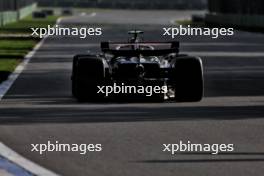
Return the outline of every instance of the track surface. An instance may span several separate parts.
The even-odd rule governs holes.
[[[260,34],[243,32],[236,32],[233,37],[213,39],[206,37],[180,37],[182,51],[186,53],[190,52],[202,55],[205,68],[205,99],[199,103],[131,103],[79,104],[71,97],[70,84],[70,77],[72,56],[77,53],[84,53],[88,50],[95,51],[100,40],[127,40],[126,30],[133,28],[141,29],[146,32],[145,40],[166,40],[166,37],[161,37],[163,25],[168,25],[171,19],[187,17],[188,13],[174,12],[168,12],[142,11],[137,13],[145,14],[146,18],[140,16],[132,17],[131,12],[119,11],[100,11],[94,16],[76,16],[62,20],[63,25],[83,25],[99,27],[103,27],[103,36],[84,39],[69,37],[49,37],[14,84],[0,105],[0,140],[26,157],[62,175],[99,175],[124,175],[128,176],[171,175],[237,175],[241,176],[255,175],[263,175],[264,171],[264,63],[264,35]],[[178,143],[181,140],[196,143],[234,143],[235,151],[230,154],[223,154],[215,156],[204,153],[197,154],[193,153],[172,156],[162,152],[162,143]],[[103,149],[102,153],[90,153],[84,156],[76,153],[64,152],[52,152],[41,156],[36,153],[30,152],[30,143],[47,143],[48,140],[57,140],[63,143],[103,143]],[[151,15],[155,15],[159,19],[151,24]],[[141,24],[143,19],[147,20],[148,25]],[[103,25],[99,23],[108,23]]]

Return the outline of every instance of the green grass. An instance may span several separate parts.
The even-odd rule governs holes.
[[[24,39],[6,40],[0,39],[0,83],[8,79],[8,75],[12,73],[16,67],[21,61],[28,52],[35,46],[37,42],[36,40],[28,39],[22,38]]]
[[[30,39],[26,40],[25,39],[21,40],[18,39],[14,40],[1,40],[0,38],[0,74],[4,72],[4,73],[9,72],[11,73],[17,65],[32,48],[36,45],[37,41],[35,40]]]
[[[42,19],[34,19],[30,16],[27,17],[19,21],[12,23],[10,23],[2,27],[0,27],[0,83],[6,80],[7,79],[9,74],[13,72],[16,67],[21,61],[28,52],[36,45],[39,40],[33,38],[29,35],[33,32],[30,28],[37,28],[46,27],[49,25],[55,25],[57,18],[58,20],[58,16],[50,16],[46,18]],[[29,36],[24,37],[18,35],[20,34],[25,34]],[[10,38],[6,38],[6,36],[10,36],[8,35],[12,36]]]
[[[59,16],[49,16],[46,18],[32,18],[31,14],[30,16],[27,17],[17,22],[10,23],[2,27],[0,27],[0,34],[2,33],[6,34],[7,33],[13,33],[11,34],[18,33],[30,33],[32,32],[31,28],[45,28],[49,25],[54,25]]]
[[[29,51],[33,49],[37,42],[36,40],[28,39],[24,39],[23,37],[23,40],[16,39],[14,40],[1,40],[0,38],[0,59],[2,58],[6,58],[15,59],[20,58],[20,59],[24,57]],[[0,71],[4,71],[2,70],[0,70]]]
[[[0,59],[0,83],[1,83],[6,80],[7,80],[9,75],[14,71],[16,67],[21,61],[21,59]]]
[[[6,51],[11,50],[31,50],[34,46],[36,43],[36,41],[34,40],[29,39],[25,40],[26,39],[20,40],[22,39],[8,40],[1,40],[0,38],[0,50],[8,50]]]
[[[0,59],[0,71],[11,72],[13,72],[18,64],[21,62],[21,59]]]

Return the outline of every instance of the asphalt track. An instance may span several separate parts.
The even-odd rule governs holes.
[[[49,37],[32,59],[25,71],[21,74],[8,93],[0,103],[0,140],[19,153],[45,167],[63,175],[84,175],[111,175],[142,176],[157,175],[161,176],[174,175],[214,175],[261,176],[264,172],[264,64],[264,34],[241,32],[236,31],[235,35],[231,37],[223,37],[213,40],[208,37],[179,37],[182,52],[201,55],[205,66],[205,97],[203,101],[198,103],[129,103],[79,104],[71,97],[70,84],[71,61],[74,54],[87,52],[87,50],[96,51],[101,40],[127,40],[126,30],[133,28],[141,29],[146,32],[145,40],[166,40],[167,38],[161,36],[163,26],[170,25],[169,20],[184,17],[189,13],[144,11],[137,12],[135,18],[131,12],[119,11],[98,11],[95,16],[76,16],[62,20],[61,24],[68,25],[84,25],[96,27],[103,27],[103,37],[91,37],[84,40],[77,37]],[[162,143],[177,143],[181,140],[196,143],[234,143],[235,151],[228,154],[212,155],[205,153],[184,153],[173,156],[167,153],[162,152]],[[99,153],[90,153],[84,156],[77,153],[65,152],[53,152],[40,155],[30,151],[30,143],[47,143],[48,140],[57,140],[63,143],[103,143],[103,151]],[[153,14],[158,22],[151,23]],[[146,14],[145,18],[137,14]],[[148,24],[144,26],[144,19]]]

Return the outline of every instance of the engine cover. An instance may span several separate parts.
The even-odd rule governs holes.
[[[160,77],[160,67],[159,63],[153,62],[138,63],[130,62],[117,62],[113,70],[113,76],[116,78],[122,79],[137,78],[156,78]]]

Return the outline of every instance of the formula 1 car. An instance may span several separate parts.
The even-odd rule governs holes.
[[[106,97],[106,95],[102,93],[98,93],[100,87],[114,84],[123,86],[124,84],[142,86],[167,86],[167,91],[163,92],[155,93],[150,96],[142,96],[143,94],[132,95],[147,98],[154,100],[162,101],[166,99],[171,99],[180,102],[196,102],[201,100],[203,96],[203,67],[201,58],[187,55],[179,54],[179,41],[167,42],[144,42],[139,35],[144,32],[135,30],[134,31],[130,31],[129,34],[133,35],[128,42],[101,42],[101,47],[102,53],[98,54],[91,54],[77,55],[73,57],[72,82],[72,94],[79,101],[100,101],[110,97],[114,98],[127,97],[133,96],[129,94],[122,95],[120,94],[115,94]]]

